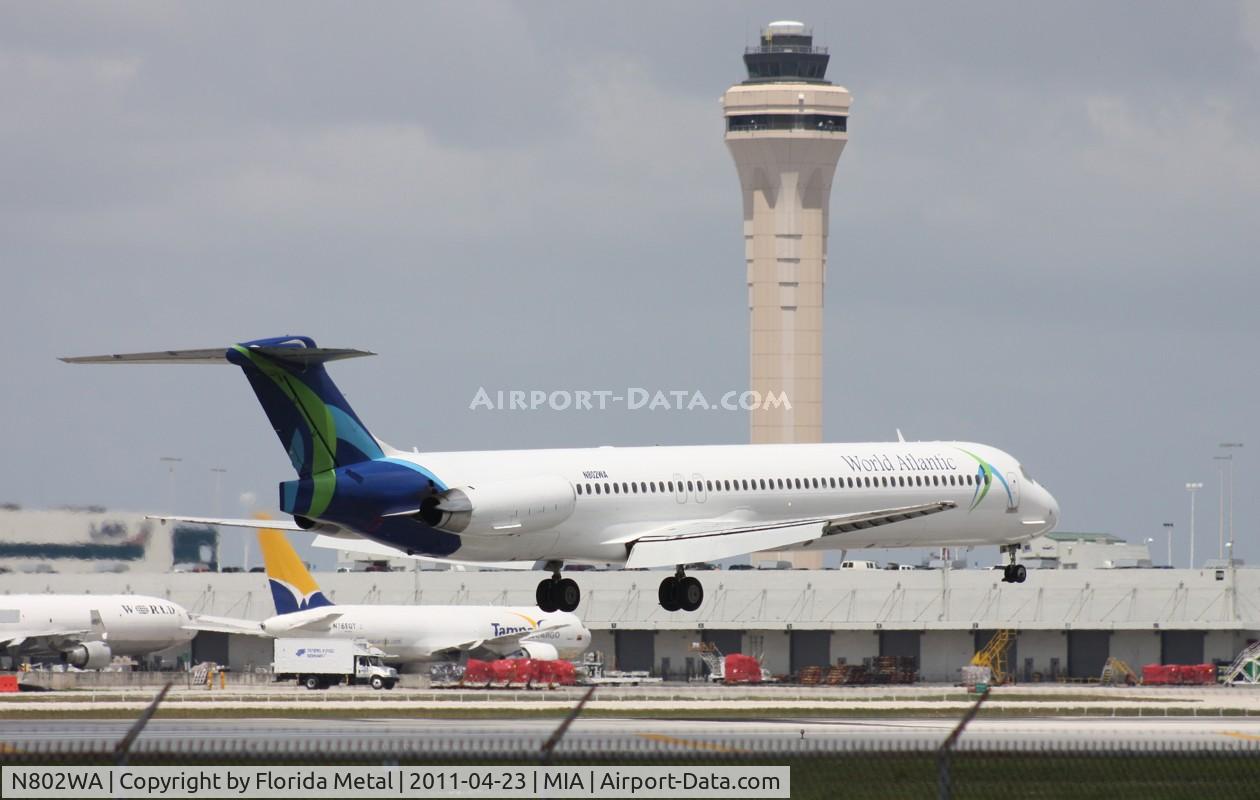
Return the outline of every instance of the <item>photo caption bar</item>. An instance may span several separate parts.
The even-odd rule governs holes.
[[[479,767],[303,767],[281,766],[244,768],[223,766],[111,767],[3,767],[2,794],[4,798],[246,798],[274,798],[278,796],[300,796],[304,798],[338,798],[352,792],[356,798],[449,798],[504,797],[531,798],[657,798],[685,796],[692,798],[790,798],[790,766],[709,767],[705,766],[557,766],[541,767],[502,765]]]

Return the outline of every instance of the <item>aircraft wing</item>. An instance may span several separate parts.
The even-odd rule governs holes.
[[[444,653],[468,651],[484,648],[500,653],[509,653],[520,649],[523,640],[542,632],[568,627],[568,623],[557,623],[483,639],[467,641],[449,646],[436,648],[432,651],[431,655],[436,656]]]
[[[759,551],[781,549],[828,536],[900,522],[953,509],[957,504],[949,500],[834,516],[821,516],[752,523],[729,519],[696,520],[677,523],[614,540],[628,548],[627,569],[646,568],[710,561]]]
[[[193,615],[191,622],[181,627],[186,630],[234,634],[241,634],[263,636],[267,635],[258,621],[235,618],[221,617],[206,615]]]
[[[84,637],[91,633],[90,629],[43,628],[43,629],[14,630],[6,631],[0,641],[0,650],[19,648],[23,651],[55,651],[78,643]]]
[[[249,519],[202,517],[152,515],[146,515],[144,519],[157,520],[164,524],[171,521],[220,526],[298,531],[304,530],[294,522],[290,520]]]
[[[478,562],[408,554],[404,551],[384,544],[356,536],[352,538],[319,534],[311,541],[314,547],[331,549],[381,558],[399,558],[457,567],[466,567],[513,570],[532,570],[542,568],[536,561]]]

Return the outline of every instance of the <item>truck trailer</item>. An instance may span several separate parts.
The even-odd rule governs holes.
[[[399,680],[397,670],[382,663],[385,653],[364,640],[279,638],[274,640],[273,673],[275,680],[293,680],[311,690],[323,689],[344,683],[348,685],[368,685],[375,689],[393,689]]]

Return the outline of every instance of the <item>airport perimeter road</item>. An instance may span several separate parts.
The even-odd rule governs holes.
[[[443,752],[535,752],[556,727],[555,719],[439,719],[273,719],[153,720],[137,742],[140,749],[281,750],[287,745],[324,749],[342,745],[357,753],[395,749]],[[797,748],[856,747],[881,744],[922,749],[935,749],[954,726],[953,720],[902,718],[843,719],[673,720],[601,718],[576,721],[562,747],[572,751],[637,752],[655,749],[724,752],[758,751],[789,752]],[[1260,748],[1260,718],[1163,718],[1048,718],[976,719],[961,740],[960,747],[1028,746],[1038,744],[1083,747],[1179,748],[1190,745]],[[111,745],[125,734],[129,720],[24,721],[0,731],[0,742],[16,748],[43,747],[60,742],[79,747]]]

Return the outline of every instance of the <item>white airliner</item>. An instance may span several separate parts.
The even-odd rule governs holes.
[[[17,659],[36,660],[50,659],[83,669],[99,669],[108,665],[115,655],[141,657],[189,642],[196,632],[189,628],[190,616],[184,608],[166,599],[135,595],[38,595],[0,595],[0,653]]]
[[[372,436],[329,377],[323,363],[371,353],[317,347],[307,336],[251,341],[228,348],[68,358],[69,363],[232,363],[242,367],[299,476],[279,486],[279,507],[295,519],[288,529],[366,538],[413,555],[457,562],[514,563],[553,572],[538,584],[536,600],[541,609],[574,611],[581,598],[576,582],[559,574],[564,561],[614,562],[633,568],[673,566],[677,572],[661,581],[657,597],[664,609],[695,611],[704,599],[700,581],[684,573],[684,565],[764,550],[999,545],[1011,558],[1003,579],[1022,583],[1026,571],[1014,562],[1018,543],[1053,529],[1059,513],[1055,499],[1010,454],[986,445],[958,442],[704,446],[428,453],[402,453]],[[168,517],[213,524],[279,528],[272,522],[189,517]]]
[[[392,661],[419,662],[455,657],[463,653],[501,657],[520,655],[539,660],[576,659],[589,647],[590,633],[573,613],[545,611],[532,607],[438,605],[334,605],[323,593],[282,531],[263,529],[257,533],[277,614],[260,622],[199,615],[193,625],[200,630],[280,637],[365,639],[386,652]]]

